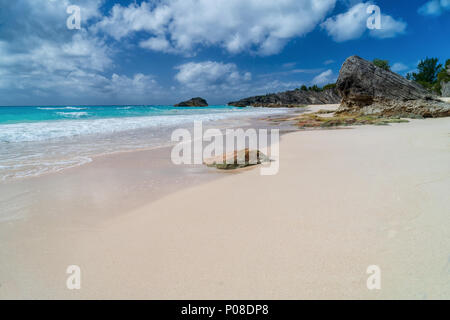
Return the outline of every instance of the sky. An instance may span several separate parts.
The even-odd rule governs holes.
[[[384,0],[370,1],[348,0],[149,0],[145,1],[71,0],[0,0],[0,105],[8,106],[21,105],[169,105],[198,96],[206,98],[210,104],[221,104],[250,96],[294,89],[304,84],[321,86],[336,81],[341,66],[347,57],[355,54],[370,60],[377,58],[389,60],[393,70],[403,75],[414,70],[420,60],[426,57],[438,57],[443,64],[450,56],[450,0]],[[380,25],[374,25],[376,11],[367,11],[374,4],[380,9]]]

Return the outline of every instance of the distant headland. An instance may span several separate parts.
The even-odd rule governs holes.
[[[195,97],[197,98],[193,98],[187,101],[181,102],[180,103],[175,105],[175,107],[207,107],[208,105],[207,101],[204,99],[200,97]]]

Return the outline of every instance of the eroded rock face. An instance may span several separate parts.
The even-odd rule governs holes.
[[[247,98],[234,102],[229,103],[230,106],[244,107],[248,106],[259,107],[270,107],[272,108],[281,107],[285,108],[296,107],[303,105],[318,104],[338,104],[342,100],[336,89],[328,89],[320,92],[296,90],[283,92],[261,96],[256,96]]]
[[[175,107],[207,107],[208,105],[207,101],[205,99],[198,97],[197,98],[193,98],[190,100],[184,102],[178,103],[180,104],[175,105]]]
[[[337,88],[343,98],[342,104],[349,107],[355,106],[362,107],[370,105],[376,102],[388,100],[405,100],[424,99],[430,95],[423,87],[418,84],[408,80],[395,73],[383,69],[376,66],[372,63],[357,56],[352,56],[345,61],[341,69],[337,84]]]
[[[444,83],[446,82],[442,83],[442,96],[445,97],[450,97],[450,82],[448,82]]]
[[[341,69],[337,84],[337,89],[342,97],[341,107],[339,108],[338,113],[356,113],[370,115],[377,115],[391,117],[397,117],[395,116],[414,118],[429,117],[441,117],[450,116],[450,104],[440,101],[417,83],[410,81],[395,73],[383,69],[376,66],[372,63],[357,56],[352,56],[345,61]]]
[[[450,116],[450,104],[439,100],[430,100],[419,99],[415,100],[410,100],[406,101],[400,100],[389,100],[382,102],[376,102],[371,105],[358,109],[358,114],[378,116],[389,118],[395,117],[408,118],[414,118],[418,119],[425,118],[433,118],[446,117]],[[350,113],[345,109],[340,109],[337,113]]]

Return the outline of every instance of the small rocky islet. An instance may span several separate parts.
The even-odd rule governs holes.
[[[197,98],[193,98],[187,101],[181,102],[173,106],[178,107],[207,107],[209,106],[206,100],[200,97],[195,97]]]

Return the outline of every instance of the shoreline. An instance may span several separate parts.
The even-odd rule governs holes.
[[[173,164],[169,156],[175,142],[169,142],[165,145],[129,150],[124,150],[90,156],[90,161],[70,167],[48,172],[33,176],[0,181],[0,223],[9,221],[7,212],[11,209],[17,211],[25,208],[26,214],[9,214],[13,220],[20,219],[49,209],[42,209],[41,202],[51,203],[54,197],[59,203],[59,208],[70,207],[74,205],[72,198],[89,197],[91,199],[82,211],[86,211],[94,205],[104,211],[121,211],[115,209],[108,203],[110,198],[115,199],[122,196],[121,192],[111,190],[110,185],[117,190],[124,189],[136,188],[136,181],[147,181],[139,184],[140,196],[134,195],[130,205],[126,207],[125,212],[136,206],[136,197],[141,205],[145,203],[142,199],[145,192],[150,193],[149,200],[154,200],[188,186],[194,185],[229,174],[236,174],[238,171],[226,172],[207,167],[203,165],[178,166]],[[231,119],[231,122],[217,121],[217,125],[222,129],[226,128],[230,123],[234,125],[229,128],[270,128],[274,126],[265,118],[251,117],[245,118]],[[281,135],[292,130],[289,124],[279,125]],[[92,181],[110,181],[107,185],[101,184],[90,187]],[[58,194],[62,186],[67,196],[61,198]],[[102,189],[106,190],[99,200],[96,194]],[[89,192],[78,187],[85,183]],[[214,122],[205,126],[204,130],[212,126]],[[192,131],[192,127],[187,130]],[[120,165],[116,169],[116,164]]]
[[[192,132],[194,122],[192,113],[189,120],[177,126],[158,124],[158,116],[154,117],[156,122],[152,126],[94,135],[90,134],[61,137],[44,141],[36,140],[8,143],[8,139],[1,143],[0,148],[4,155],[14,154],[16,160],[0,157],[0,184],[26,179],[59,172],[87,164],[91,162],[96,158],[104,156],[129,152],[144,151],[174,146],[170,136],[175,129],[184,128]],[[264,116],[266,112],[244,110],[249,115],[230,115],[225,113],[218,116],[221,118],[215,120],[209,119],[202,122],[205,130],[211,127],[222,129],[226,128],[247,127],[252,125],[265,126],[259,118]],[[109,119],[72,120],[65,120],[68,125],[79,126],[80,122],[84,124],[88,121],[104,121]],[[283,109],[277,110],[271,109],[267,113],[282,114],[289,113],[292,111]],[[142,121],[148,121],[149,117],[141,117],[123,118],[127,119],[133,119],[137,122]],[[215,108],[211,113],[205,115],[213,118],[217,116]],[[60,129],[61,120],[52,122]],[[32,125],[41,125],[42,123],[36,122]],[[112,118],[116,123],[119,118]],[[35,161],[37,154],[40,161]],[[6,131],[2,135],[8,135]]]
[[[224,173],[208,169],[204,171],[193,168],[194,183],[178,184],[179,188],[152,200],[145,188],[136,194],[145,179],[145,152],[122,155],[121,163],[113,156],[109,163],[116,177],[107,180],[107,158],[81,167],[70,175],[66,172],[61,173],[54,190],[67,195],[54,195],[57,209],[53,212],[42,212],[53,204],[41,202],[37,207],[44,215],[31,215],[25,219],[0,224],[0,298],[134,299],[257,299],[434,298],[441,299],[450,296],[450,287],[446,282],[450,244],[442,241],[448,234],[449,227],[446,212],[446,191],[450,187],[448,140],[449,118],[420,120],[383,127],[368,126],[345,130],[316,130],[287,133],[281,140],[281,165],[279,175],[261,178],[257,168],[244,169],[236,173]],[[83,269],[83,290],[76,292],[65,289],[65,267],[78,264]],[[365,286],[367,265],[379,264],[383,272],[383,291],[369,292]],[[125,209],[117,215],[111,214],[123,200],[140,205]],[[98,213],[95,203],[101,206],[110,201],[113,211]],[[114,180],[123,186],[135,186],[134,190],[114,189]],[[123,195],[123,199],[115,199],[101,186],[113,189],[113,194]],[[130,172],[129,163],[141,163]],[[82,194],[96,195],[90,202]],[[82,172],[91,178],[87,186]],[[83,211],[85,201],[92,212]],[[133,191],[138,197],[126,199]],[[433,168],[426,166],[432,160]]]

